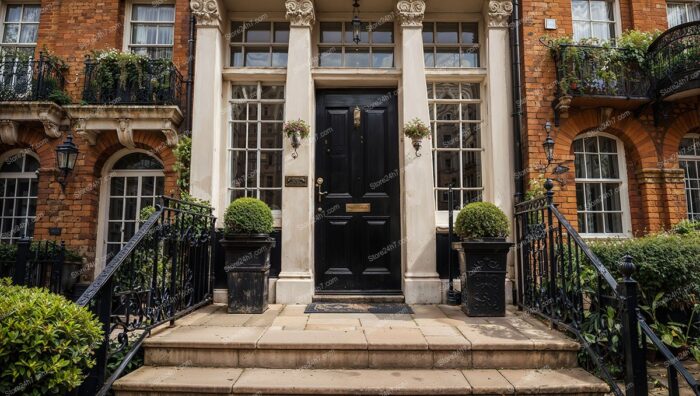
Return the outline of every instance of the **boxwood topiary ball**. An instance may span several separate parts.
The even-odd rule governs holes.
[[[469,239],[492,238],[500,238],[509,236],[509,222],[507,217],[502,210],[492,203],[484,202],[473,202],[462,208],[457,217],[455,227],[455,231],[459,236]]]
[[[237,199],[230,204],[226,210],[224,220],[225,232],[227,235],[234,234],[270,234],[273,230],[273,219],[271,209],[261,200],[247,197]]]

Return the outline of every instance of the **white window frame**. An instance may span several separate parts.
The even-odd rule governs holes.
[[[32,1],[12,1],[4,2],[0,1],[0,49],[11,48],[32,48],[35,52],[38,42],[39,28],[41,23],[41,19],[37,22],[18,22],[21,24],[37,24],[37,42],[31,43],[4,43],[5,20],[8,6],[14,6],[19,5],[23,6],[32,5],[40,7],[40,19],[41,15],[42,7],[40,2]],[[21,26],[20,28],[20,35],[21,33]]]
[[[622,34],[621,17],[620,4],[618,0],[609,0],[612,4],[614,21],[612,23],[614,26],[614,37],[611,37],[611,40],[615,40]],[[571,14],[572,28],[572,34],[573,36],[574,22],[577,21],[583,21],[585,20],[575,20],[573,13],[573,0],[571,1],[572,8]],[[589,19],[584,22],[592,23],[591,22],[609,22],[611,21],[601,21]],[[590,12],[590,0],[584,0],[589,2],[589,14]],[[592,39],[592,36],[587,37]]]
[[[35,204],[35,212],[34,216],[29,216],[28,212],[23,215],[17,216],[13,214],[5,217],[3,203],[5,198],[3,189],[1,192],[3,200],[0,204],[0,242],[13,242],[19,239],[11,236],[5,235],[2,231],[2,224],[7,219],[23,219],[24,230],[25,236],[32,237],[26,234],[27,228],[30,222],[36,223],[36,201]],[[30,183],[30,193],[26,198],[38,201],[38,175],[34,172],[0,172],[0,179],[28,179],[36,181],[35,192],[34,196],[31,195],[31,180]],[[40,163],[40,159],[35,153],[25,149],[15,149],[4,153],[0,157],[0,164],[9,161],[15,161],[20,160],[24,161],[27,156],[31,157]],[[13,199],[17,200],[16,194]],[[27,210],[30,210],[28,205]],[[11,233],[14,229],[14,226]]]
[[[345,39],[347,20],[339,20],[336,18],[320,20],[317,25],[318,27],[315,31],[314,60],[313,62],[315,67],[325,69],[345,69],[374,70],[395,70],[400,61],[397,50],[397,34],[399,25],[395,20],[381,21],[367,21],[363,22],[363,28],[367,28],[370,25],[378,25],[391,24],[392,28],[392,43],[377,43],[371,42],[356,44],[353,42],[348,43],[343,41]],[[349,66],[344,66],[346,50],[354,48],[355,46],[369,49],[368,57],[369,55],[370,66],[363,67]],[[321,24],[328,23],[341,23],[341,43],[322,42],[322,37]],[[372,65],[372,54],[374,49],[391,50],[393,62],[391,67],[378,67]],[[340,53],[341,57],[341,66],[321,66],[321,60],[324,55],[329,52],[330,48],[335,53]]]
[[[700,133],[690,133],[683,136],[684,139],[689,138],[694,140],[696,145],[695,154],[691,155],[679,152],[679,162],[684,161],[691,161],[696,163],[699,168],[700,166]],[[686,194],[687,213],[689,219],[694,219],[700,220],[700,208],[692,208],[692,204],[690,200],[688,200],[688,190],[696,190],[700,195],[700,190],[690,188],[686,173],[684,176],[684,190]],[[700,173],[697,178],[700,179]],[[697,183],[700,183],[699,179]]]
[[[667,6],[666,10],[668,16],[668,9],[669,5],[673,4],[674,5],[681,5],[685,6],[685,11],[686,19],[689,19],[685,22],[693,22],[687,17],[689,17],[689,13],[688,6],[693,4],[699,6],[700,6],[700,2],[698,1],[690,1],[677,0],[673,1],[667,1]],[[671,28],[678,25],[671,25],[670,21],[667,16],[668,28]]]
[[[435,92],[435,84],[446,83],[458,84],[461,97],[461,84],[473,84],[479,86],[479,99],[434,99],[434,93],[428,95],[428,103],[429,107],[431,138],[427,143],[431,145],[433,188],[433,201],[437,227],[447,227],[449,223],[449,210],[438,210],[437,195],[440,191],[448,191],[443,187],[437,188],[437,152],[459,152],[459,179],[463,181],[463,152],[478,152],[481,165],[481,187],[469,187],[463,188],[459,186],[453,189],[456,207],[461,207],[461,196],[464,191],[471,191],[480,192],[482,201],[487,199],[486,193],[487,177],[485,170],[487,140],[484,136],[487,116],[484,84],[478,81],[469,81],[457,79],[453,81],[433,80],[427,82]],[[431,116],[436,113],[436,104],[460,104],[459,109],[460,141],[460,148],[438,148],[434,147],[437,137],[437,125],[442,122],[435,122]],[[462,128],[464,124],[478,125],[481,143],[479,148],[469,149],[461,148]],[[475,104],[479,105],[480,120],[473,120],[463,119],[461,104]]]
[[[283,124],[285,120],[284,113],[281,120],[262,120],[262,104],[280,104],[284,106],[287,97],[286,86],[283,82],[271,81],[251,81],[249,82],[238,82],[229,84],[229,104],[226,140],[226,196],[224,201],[227,207],[231,200],[231,195],[234,190],[245,190],[248,197],[247,191],[252,190],[256,193],[251,197],[260,198],[260,190],[278,190],[282,193],[284,186],[283,180],[280,188],[260,187],[260,172],[256,171],[256,187],[250,187],[236,188],[232,185],[233,177],[232,173],[233,157],[234,151],[255,151],[259,155],[256,155],[256,168],[259,170],[261,165],[261,157],[259,154],[262,151],[282,153],[281,164],[282,167],[280,177],[283,178],[284,174],[284,148],[282,147],[276,149],[270,148],[261,148],[261,123],[276,123]],[[238,120],[248,125],[254,121],[257,125],[257,136],[258,148],[254,149],[238,148],[234,148],[232,139],[234,122],[232,108],[233,104],[254,102],[258,103],[257,120],[248,120],[246,115],[246,121]],[[233,87],[239,85],[250,86],[257,85],[257,99],[233,99]],[[269,85],[280,86],[285,90],[284,95],[284,99],[261,99],[262,86],[271,86]],[[273,209],[272,213],[277,225],[279,219],[281,219],[281,209]],[[248,161],[246,160],[245,176],[249,174],[248,165]],[[249,130],[246,126],[246,143],[248,140],[248,136]],[[282,195],[281,200],[285,199]]]
[[[614,237],[627,238],[632,236],[630,207],[629,202],[629,198],[628,179],[624,145],[620,139],[613,135],[603,132],[585,133],[576,137],[572,143],[572,148],[575,141],[585,138],[596,137],[598,136],[612,139],[616,144],[618,163],[619,179],[589,178],[579,178],[575,177],[575,188],[578,183],[620,183],[619,191],[621,209],[622,233],[588,233],[580,232],[580,235],[585,238],[609,238]],[[578,206],[578,200],[575,204]],[[577,210],[577,219],[578,217],[578,209]],[[611,212],[607,210],[605,213]]]
[[[177,8],[174,0],[160,0],[156,2],[149,2],[146,0],[141,0],[137,1],[128,1],[126,4],[123,34],[123,50],[131,52],[131,47],[171,48],[171,61],[174,57],[175,43],[176,34],[175,27],[177,23]],[[173,27],[173,45],[155,44],[154,45],[148,44],[137,45],[131,43],[132,35],[132,23],[145,24],[167,24],[167,22],[149,22],[133,21],[133,7],[136,5],[159,6],[166,5],[173,6],[174,18],[172,23]]]

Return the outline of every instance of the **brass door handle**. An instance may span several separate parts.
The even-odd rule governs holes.
[[[321,190],[323,182],[324,182],[323,178],[319,177],[316,181],[316,185],[318,198],[318,203],[322,203],[323,197],[323,196],[328,194],[327,190],[326,192]]]

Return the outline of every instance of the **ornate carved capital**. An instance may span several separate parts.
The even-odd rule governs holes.
[[[133,149],[135,145],[133,138],[133,132],[130,119],[126,118],[122,118],[117,121],[117,133],[119,142],[126,147]]]
[[[509,18],[513,10],[513,3],[509,0],[489,0],[488,22],[488,26],[492,28],[507,28]]]
[[[315,13],[313,4],[311,0],[285,0],[286,14],[286,19],[290,22],[291,26],[311,27],[315,19]]]
[[[402,26],[407,27],[421,27],[425,12],[426,6],[424,0],[401,0],[397,3],[396,12]]]
[[[3,144],[12,145],[16,145],[18,136],[17,132],[18,126],[18,122],[10,120],[0,120],[0,140]]]
[[[190,8],[196,19],[198,25],[210,26],[214,26],[218,25],[220,17],[218,6],[216,0],[190,0]]]

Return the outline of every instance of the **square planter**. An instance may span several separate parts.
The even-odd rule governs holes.
[[[225,250],[225,264],[224,268],[227,275],[228,297],[228,313],[262,313],[266,311],[268,306],[268,282],[270,266],[270,253],[275,244],[275,240],[266,234],[254,235],[243,234],[241,235],[226,235],[220,242]]]
[[[489,240],[469,240],[461,242],[462,248],[460,252],[460,265],[463,269],[461,274],[462,290],[462,309],[468,316],[477,317],[500,317],[505,316],[505,283],[507,260],[508,253],[513,244],[502,239],[491,239]]]

